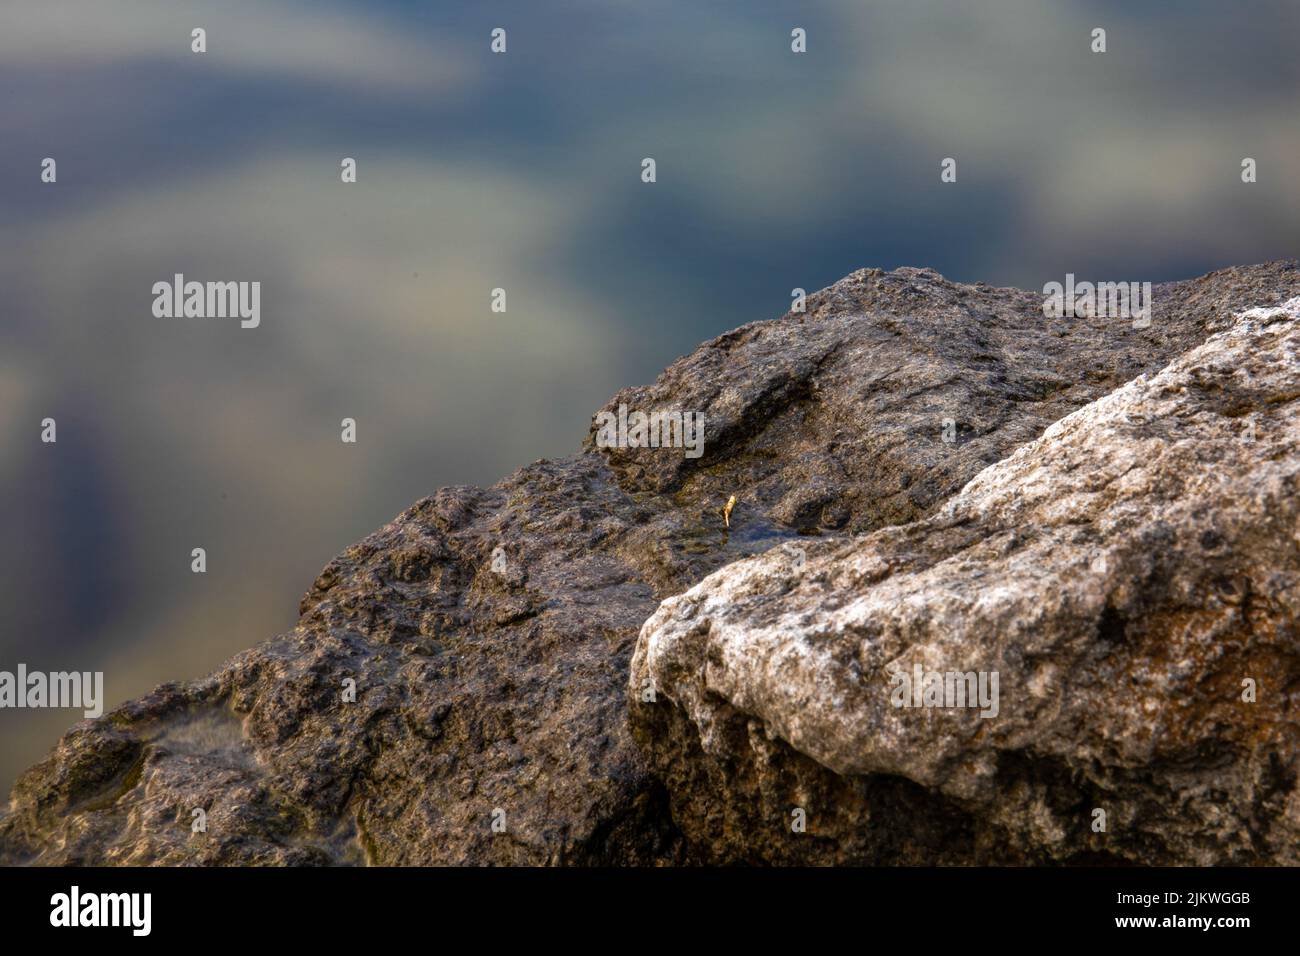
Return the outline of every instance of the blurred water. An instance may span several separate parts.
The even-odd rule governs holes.
[[[781,315],[795,285],[814,291],[859,266],[931,265],[954,279],[1037,288],[1065,276],[1154,281],[1298,253],[1300,126],[1296,121],[1298,6],[1292,2],[1040,3],[1035,0],[795,3],[461,3],[190,0],[5,0],[0,26],[0,668],[104,670],[110,707],[170,678],[193,677],[292,624],[298,597],[330,556],[445,483],[491,483],[525,462],[575,450],[595,409],[621,385],[645,381],[701,340],[744,322]],[[151,286],[179,271],[194,279],[261,281],[263,323],[153,318]],[[0,711],[0,787],[47,750],[76,712]],[[359,183],[338,182],[342,157],[358,158]],[[1241,157],[1259,160],[1259,183],[1240,183]],[[488,52],[490,30],[508,29],[508,54]],[[939,161],[958,159],[958,184],[939,183]],[[808,54],[789,52],[791,27],[808,30]],[[1108,29],[1108,53],[1088,51],[1093,26]],[[358,420],[358,444],[339,442],[341,418]],[[192,27],[207,29],[209,53],[189,52]],[[58,184],[39,183],[44,156],[58,160]],[[208,573],[190,573],[191,548],[207,548]],[[488,311],[493,287],[508,290],[508,313]],[[642,157],[657,159],[658,183],[640,183]],[[58,444],[39,442],[44,417],[58,420]]]

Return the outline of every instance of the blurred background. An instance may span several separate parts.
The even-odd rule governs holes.
[[[1295,254],[1300,230],[1300,5],[1291,0],[1184,1],[894,0],[828,2],[255,0],[3,0],[0,20],[0,669],[103,671],[110,708],[164,680],[203,676],[231,654],[293,626],[299,597],[329,558],[442,484],[490,484],[529,461],[576,451],[595,409],[620,386],[645,382],[701,341],[742,323],[784,314],[792,287],[818,290],[858,267],[932,266],[954,280],[1035,288],[1064,277],[1153,282]],[[151,286],[180,272],[192,279],[262,281],[262,326],[243,331],[236,320],[154,319]],[[43,755],[80,712],[0,710],[0,789]],[[359,182],[340,183],[341,158],[357,158]],[[191,548],[207,548],[208,573],[190,573]],[[942,158],[958,159],[958,183],[939,182]],[[357,419],[358,444],[340,442],[341,418]],[[42,418],[57,419],[58,444],[40,443]],[[507,54],[488,51],[492,28],[507,29]],[[45,156],[58,160],[58,184],[39,182]],[[190,53],[192,28],[207,29],[208,53]],[[1239,164],[1255,157],[1260,181],[1244,186]],[[1090,52],[1092,28],[1106,28],[1108,53]],[[492,288],[507,289],[508,312],[489,311]],[[792,28],[807,30],[807,54],[790,52]],[[639,180],[645,156],[657,159],[657,184]]]

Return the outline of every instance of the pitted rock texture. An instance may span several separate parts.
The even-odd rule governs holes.
[[[1280,308],[1254,309],[1156,374],[1144,375],[1056,423],[1040,437],[983,471],[929,518],[852,540],[804,542],[726,567],[660,607],[640,633],[630,687],[654,686],[657,699],[630,705],[636,732],[670,791],[674,817],[690,842],[718,861],[813,862],[1132,862],[1178,864],[1290,864],[1300,861],[1300,297]],[[997,707],[963,707],[956,698],[920,695],[929,673],[998,674]],[[802,834],[790,826],[797,808],[806,822]],[[951,832],[935,832],[936,813]]]
[[[696,460],[655,449],[601,449],[622,487],[632,493],[674,493],[687,500],[723,501],[738,491],[746,510],[760,509],[785,526],[811,532],[856,533],[914,520],[960,489],[973,475],[1081,405],[1101,397],[1144,371],[1154,371],[1224,326],[1233,312],[1252,305],[1274,305],[1295,293],[1299,276],[1293,262],[1219,271],[1196,280],[1154,285],[1153,322],[1145,330],[1118,319],[1044,318],[1042,294],[950,282],[931,270],[860,270],[808,299],[806,314],[788,314],[777,322],[756,322],[729,332],[673,364],[650,386],[621,390],[604,408],[701,410],[706,416],[706,455]],[[941,440],[946,419],[952,420],[956,446]]]
[[[989,464],[1003,458],[1058,419],[1145,371],[1155,371],[1226,324],[1243,303],[1272,305],[1300,293],[1300,268],[1278,261],[1158,286],[1149,330],[1116,320],[1045,320],[1037,293],[951,283],[929,269],[862,270],[809,298],[809,312],[745,326],[701,346],[646,388],[625,390],[609,404],[701,411],[706,419],[704,455],[688,460],[681,449],[596,449],[590,433],[582,454],[528,466],[492,488],[448,487],[419,502],[329,563],[303,599],[297,627],[236,657],[205,680],[171,684],[69,732],[50,755],[20,778],[0,819],[0,863],[457,864],[674,863],[727,856],[684,835],[669,812],[665,787],[634,743],[628,725],[628,666],[640,627],[662,601],[725,565],[784,544],[922,519]],[[912,830],[957,861],[972,857],[959,843],[965,820],[948,795],[899,777],[873,784],[879,805],[925,808],[930,817]],[[739,501],[726,528],[719,509],[732,493]],[[956,445],[941,441],[944,418],[955,420]],[[192,832],[195,808],[206,811],[206,832]],[[828,785],[857,787],[859,778],[835,778]]]

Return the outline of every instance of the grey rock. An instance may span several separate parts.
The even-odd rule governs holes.
[[[241,864],[675,863],[716,857],[670,814],[666,776],[635,744],[628,725],[628,666],[640,627],[660,603],[725,565],[770,549],[922,519],[989,464],[1009,454],[1058,419],[1142,373],[1158,369],[1227,323],[1242,302],[1270,304],[1300,293],[1300,268],[1281,261],[1158,286],[1151,329],[1116,322],[1044,319],[1035,293],[951,283],[930,270],[860,271],[809,298],[809,312],[744,326],[703,345],[645,388],[624,390],[607,405],[701,411],[706,419],[704,455],[692,460],[679,449],[596,448],[594,426],[580,455],[530,465],[491,489],[448,488],[422,500],[327,565],[303,599],[296,628],[239,655],[207,679],[167,685],[100,718],[75,725],[50,755],[20,778],[0,819],[0,863],[154,863]],[[950,799],[899,777],[891,793],[904,804]],[[940,440],[945,416],[956,420],[956,445]],[[719,509],[733,493],[739,499],[727,528]],[[193,810],[206,811],[207,832],[192,832]]]
[[[849,540],[808,542],[797,557],[786,547],[728,566],[660,607],[642,630],[631,668],[631,687],[654,686],[656,701],[631,703],[635,734],[670,789],[674,818],[692,845],[718,862],[1294,864],[1300,861],[1300,374],[1300,297],[1279,308],[1253,309],[1155,374],[1145,374],[1055,423],[1039,437],[981,472],[928,518]],[[973,674],[964,700],[952,688],[923,697],[928,675]]]

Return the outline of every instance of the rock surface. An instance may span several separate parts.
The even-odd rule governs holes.
[[[1036,293],[950,283],[931,270],[859,271],[808,299],[808,312],[734,329],[673,364],[653,386],[622,391],[606,406],[703,412],[706,420],[704,455],[694,460],[678,449],[597,449],[592,435],[576,457],[534,463],[491,489],[447,488],[421,501],[328,564],[302,601],[295,629],[236,657],[207,679],[167,685],[96,720],[76,724],[48,757],[21,777],[0,820],[0,863],[248,863],[656,863],[787,856],[709,830],[710,815],[733,813],[707,793],[697,802],[706,824],[682,809],[684,776],[663,761],[700,738],[684,711],[661,701],[647,721],[640,705],[631,708],[647,754],[640,753],[628,725],[628,667],[639,629],[660,603],[729,563],[778,547],[923,520],[970,480],[1059,419],[1198,345],[1246,306],[1273,305],[1300,293],[1297,263],[1280,261],[1157,286],[1151,328],[1107,320],[1045,319]],[[778,734],[754,740],[814,783],[850,795],[870,790],[876,814],[909,813],[911,832],[867,841],[945,848],[914,857],[975,860],[969,809],[984,775],[948,772],[955,750],[910,764],[839,764],[821,751],[798,752]],[[1013,830],[986,837],[1030,858],[1051,842]],[[1046,761],[1026,771],[1024,787],[1048,791],[1069,766]],[[810,827],[824,860],[861,857],[851,839],[841,851]],[[733,493],[739,501],[726,526],[719,509]],[[206,812],[206,833],[191,830],[196,808]],[[955,443],[942,441],[944,418],[954,420]],[[1232,740],[1209,755],[1221,761]]]
[[[670,790],[675,821],[718,862],[1135,862],[1165,864],[1300,864],[1300,297],[1280,308],[1254,310],[1155,374],[1143,376],[1050,426],[1041,437],[981,472],[931,517],[852,540],[808,542],[728,566],[661,606],[642,631],[631,669],[632,689],[653,682],[657,700],[631,703],[636,731]],[[945,696],[928,673],[976,675]]]

